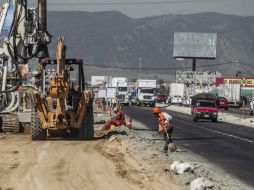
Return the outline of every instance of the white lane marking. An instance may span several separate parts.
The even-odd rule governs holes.
[[[234,135],[222,132],[212,129],[208,129],[208,128],[197,125],[192,124],[189,122],[184,121],[179,119],[174,118],[172,119],[177,120],[184,123],[188,123],[188,125],[190,125],[194,127],[198,127],[198,128],[202,129],[218,134],[229,137],[237,139],[250,143],[254,143],[254,141],[247,138],[244,138]]]

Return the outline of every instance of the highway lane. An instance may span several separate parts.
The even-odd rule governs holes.
[[[249,184],[254,188],[254,182],[253,178],[254,174],[254,129],[242,126],[235,125],[221,122],[215,123],[208,121],[201,121],[196,123],[192,122],[191,116],[166,110],[165,111],[172,115],[174,120],[175,130],[173,134],[173,138],[176,144],[181,147],[205,158],[217,165],[228,173]],[[140,122],[147,126],[147,128],[152,129],[158,125],[151,112],[151,108],[143,107],[141,108],[133,106],[129,107],[125,107],[125,113]]]
[[[232,114],[236,116],[240,116],[246,118],[254,118],[254,116],[251,116],[250,114],[250,110],[247,108],[242,109],[240,108],[229,108],[228,110],[220,109],[219,108],[219,112],[224,113],[228,113]]]

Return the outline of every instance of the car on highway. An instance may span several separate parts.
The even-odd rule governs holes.
[[[191,103],[193,96],[189,96],[188,98],[183,99],[182,104],[184,106],[190,106],[191,104]]]
[[[168,96],[164,94],[161,94],[157,95],[157,103],[166,103],[166,102],[168,98]]]
[[[174,97],[173,95],[170,99],[170,103],[173,104],[182,104],[183,99],[182,98],[181,96],[175,95]]]
[[[191,111],[192,117],[194,122],[196,122],[200,119],[211,120],[214,122],[217,122],[218,116],[218,110],[217,106],[216,101],[208,100],[197,100],[195,104],[193,106],[192,104]]]
[[[229,109],[229,105],[228,100],[224,97],[218,97],[219,103],[218,108],[223,108],[221,109],[228,110]]]

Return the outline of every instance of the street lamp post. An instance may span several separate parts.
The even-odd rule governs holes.
[[[139,58],[139,73],[141,77],[141,73],[142,63],[142,58]]]

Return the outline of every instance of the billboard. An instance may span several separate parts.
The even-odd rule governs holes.
[[[254,78],[240,78],[234,77],[236,78],[232,77],[222,77],[224,78],[219,78],[217,79],[218,83],[217,81],[218,84],[216,85],[225,84],[227,85],[232,84],[240,84],[242,88],[243,87],[254,87]]]
[[[112,77],[110,76],[91,76],[91,86],[102,86],[111,85]]]
[[[175,32],[174,35],[174,42],[173,57],[176,58],[189,58],[194,59],[192,58],[203,59],[215,59],[216,57],[216,52],[217,34],[215,33],[195,33],[179,32]]]

